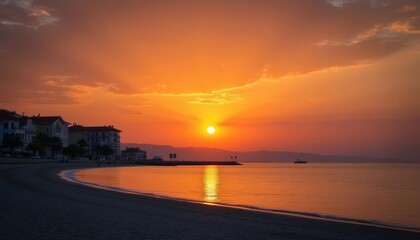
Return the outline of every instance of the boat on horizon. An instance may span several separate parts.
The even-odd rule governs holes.
[[[298,159],[293,162],[296,164],[305,164],[308,162],[305,160]]]

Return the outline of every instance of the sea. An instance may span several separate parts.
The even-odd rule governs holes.
[[[238,166],[142,166],[88,169],[67,171],[63,176],[72,181],[99,188],[161,198],[168,198],[180,201],[191,201],[205,204],[220,205],[257,211],[262,211],[281,214],[288,214],[337,221],[346,221],[356,223],[409,229],[420,232],[420,164],[378,163],[310,163],[304,164],[282,163],[245,163]]]

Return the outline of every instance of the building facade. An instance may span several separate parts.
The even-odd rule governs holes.
[[[123,160],[136,161],[143,161],[147,159],[147,156],[146,151],[142,150],[138,148],[131,148],[127,147],[125,150],[121,151],[122,158]]]
[[[23,143],[23,149],[29,143],[33,141],[33,140],[36,135],[36,128],[33,124],[32,119],[27,117],[8,110],[0,109],[0,146],[3,142],[3,139],[10,135],[15,135],[19,137]]]
[[[43,133],[50,137],[58,137],[61,141],[62,147],[66,147],[70,144],[77,144],[80,139],[86,140],[87,145],[85,150],[91,157],[98,156],[97,150],[95,151],[96,147],[99,146],[107,145],[112,148],[114,153],[111,157],[111,159],[119,159],[121,155],[120,146],[120,131],[112,126],[97,126],[87,127],[75,124],[70,127],[68,122],[64,121],[62,117],[58,116],[36,116],[28,117],[23,114],[18,114],[14,111],[9,111],[4,109],[0,109],[0,149],[2,153],[8,151],[7,147],[2,148],[3,140],[9,136],[18,136],[23,143],[23,147],[16,147],[15,151],[25,152],[24,150],[29,143],[34,142],[38,133]],[[61,153],[60,149],[53,150],[47,148],[44,153],[46,157],[61,157]],[[9,146],[12,143],[8,142]]]
[[[87,154],[93,157],[97,154],[95,150],[96,146],[108,145],[113,149],[114,153],[113,159],[117,158],[116,157],[121,155],[120,146],[120,133],[121,131],[117,129],[110,125],[108,126],[90,126],[88,127],[75,124],[69,127],[69,144],[76,144],[81,139],[86,140],[87,144],[86,150]]]
[[[34,116],[31,118],[33,123],[36,127],[36,131],[39,133],[44,133],[48,135],[50,137],[56,137],[60,138],[64,148],[65,147],[69,145],[68,136],[68,127],[69,123],[63,120],[62,117],[58,116],[41,116],[37,115],[39,116]]]

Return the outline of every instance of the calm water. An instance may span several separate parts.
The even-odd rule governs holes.
[[[420,229],[420,164],[332,164],[312,163],[299,165],[286,163],[250,163],[240,166],[191,166],[161,167],[147,166],[89,169],[76,172],[75,177],[84,182],[88,182],[130,190],[143,193],[213,203],[219,203],[275,210],[282,210],[372,221],[401,226],[407,226]]]

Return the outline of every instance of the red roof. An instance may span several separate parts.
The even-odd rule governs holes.
[[[109,131],[120,132],[122,131],[115,128],[112,126],[91,126],[87,127],[79,125],[74,125],[69,127],[69,131],[72,132],[92,131]]]

